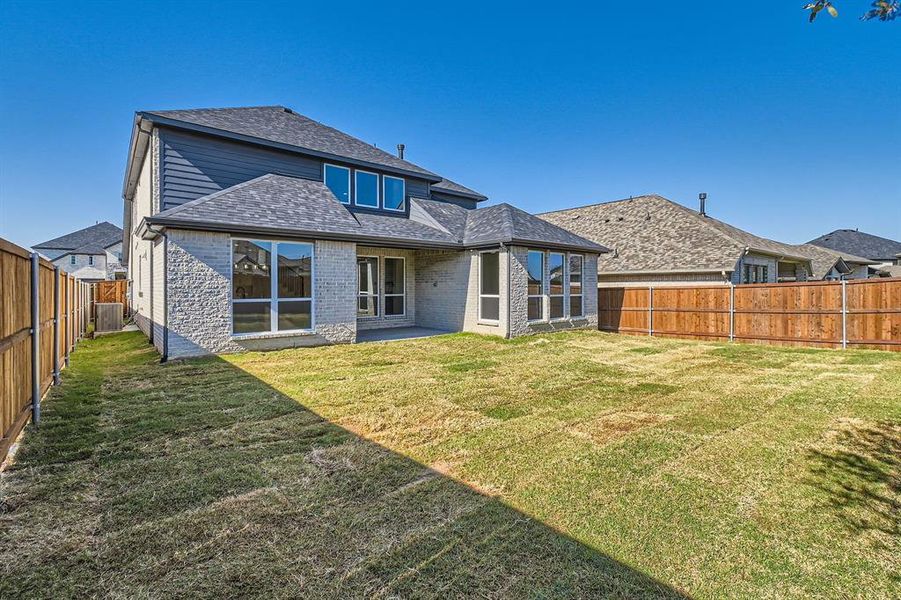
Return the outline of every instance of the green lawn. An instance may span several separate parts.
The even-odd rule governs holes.
[[[507,341],[465,334],[402,342],[256,353],[162,365],[140,334],[123,334],[81,343],[60,386],[46,399],[41,429],[29,429],[14,464],[0,482],[0,597],[361,597],[811,597],[899,597],[901,585],[901,353],[814,350],[716,344],[572,332]]]

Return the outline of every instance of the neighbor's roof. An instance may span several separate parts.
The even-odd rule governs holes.
[[[828,272],[841,261],[845,263],[852,270],[854,266],[876,264],[878,264],[874,261],[854,255],[825,248],[808,243],[804,244],[798,245],[798,250],[811,257],[812,272],[812,276],[817,279],[821,279],[825,277]]]
[[[901,277],[901,265],[887,265],[876,268],[881,272],[885,274],[890,277]]]
[[[541,218],[611,248],[613,253],[600,257],[599,272],[631,272],[660,273],[669,272],[704,272],[733,271],[738,260],[746,248],[756,252],[805,261],[810,259],[798,247],[757,236],[685,207],[658,195],[646,195],[627,199],[540,214]]]
[[[308,151],[320,156],[346,159],[422,177],[433,182],[443,190],[472,197],[477,200],[486,199],[480,193],[445,179],[428,170],[336,129],[297,113],[284,106],[246,107],[149,111],[138,112],[139,116],[161,124],[186,125],[223,132],[245,136],[252,141],[264,141],[291,147],[300,151]]]
[[[123,240],[123,230],[110,222],[102,222],[86,228],[34,245],[33,248],[40,249],[66,250],[76,254],[98,254],[103,253],[105,248]]]
[[[814,245],[869,258],[874,260],[893,261],[901,251],[901,242],[851,229],[839,229],[807,242]]]
[[[207,230],[349,240],[407,247],[438,247],[455,248],[489,246],[501,243],[533,243],[550,248],[563,248],[597,252],[606,251],[604,247],[541,220],[509,205],[503,204],[481,209],[466,209],[449,203],[413,198],[409,216],[354,210],[340,203],[324,183],[282,175],[268,174],[164,211],[146,219],[147,223]]]

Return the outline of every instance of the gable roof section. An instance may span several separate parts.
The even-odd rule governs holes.
[[[102,254],[106,248],[123,240],[123,230],[110,222],[102,222],[83,229],[34,245],[33,249],[67,250],[77,254]]]
[[[583,251],[604,252],[605,248],[508,205],[469,210],[455,205],[412,198],[410,217],[350,209],[339,202],[324,183],[282,175],[268,174],[167,210],[146,219],[147,224],[239,233],[279,235],[325,239],[340,239],[405,247],[423,247],[456,248],[486,246],[504,243],[532,241],[545,247],[578,249]]]
[[[714,272],[732,272],[745,249],[755,252],[802,261],[811,260],[798,247],[760,237],[708,216],[703,216],[692,210],[658,195],[646,195],[627,199],[540,214],[539,217],[612,248],[614,253],[601,257],[598,271],[616,273]]]
[[[811,258],[812,272],[812,276],[817,279],[822,279],[834,266],[841,272],[849,272],[855,267],[861,265],[877,264],[876,262],[868,259],[850,254],[828,249],[808,243],[797,246],[799,250]],[[849,270],[843,271],[841,262]]]
[[[851,229],[839,229],[810,241],[809,244],[841,252],[845,252],[875,260],[890,261],[894,260],[901,251],[901,242]]]

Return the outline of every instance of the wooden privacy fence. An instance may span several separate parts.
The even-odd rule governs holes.
[[[30,417],[36,425],[40,419],[40,400],[52,384],[59,384],[59,371],[68,364],[69,356],[77,341],[86,332],[89,321],[89,286],[35,254],[0,238],[0,462],[5,458],[10,446]]]
[[[124,311],[128,305],[127,300],[127,294],[128,282],[125,280],[114,280],[110,281],[104,281],[93,283],[93,295],[92,304],[103,303],[121,303]]]
[[[851,347],[901,351],[901,277],[831,282],[779,283],[730,286],[598,288],[599,328],[604,331],[697,339],[732,340],[773,344],[844,348]]]

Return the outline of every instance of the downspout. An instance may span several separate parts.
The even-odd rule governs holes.
[[[511,339],[512,335],[511,317],[512,313],[511,307],[512,297],[512,276],[511,265],[512,267],[511,248],[502,242],[500,247],[504,249],[507,257],[507,266],[508,278],[506,294],[506,307],[507,311],[506,326],[506,331],[505,335],[506,339]]]

